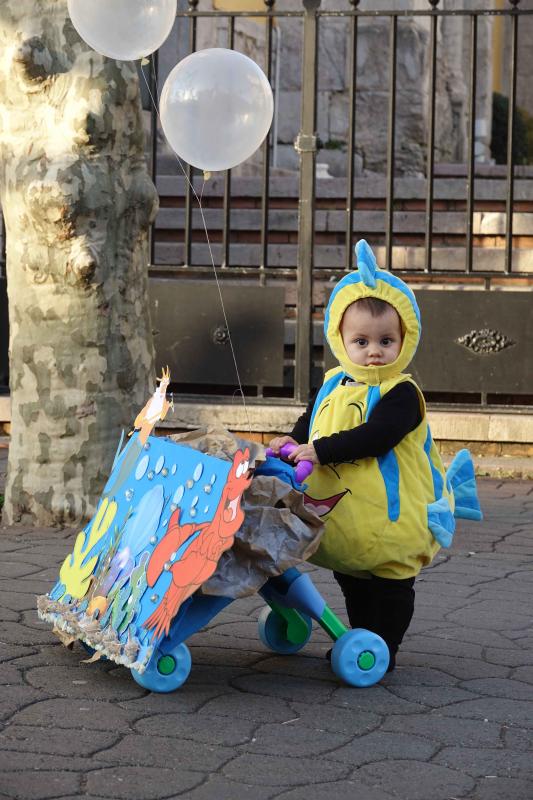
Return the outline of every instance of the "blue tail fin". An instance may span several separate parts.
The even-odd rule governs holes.
[[[474,468],[471,456],[468,450],[462,449],[455,456],[446,473],[448,487],[453,491],[455,502],[454,517],[475,520],[481,520],[483,516],[478,499]]]

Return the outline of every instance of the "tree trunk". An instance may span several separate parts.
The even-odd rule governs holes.
[[[133,64],[111,61],[93,52],[80,40],[68,17],[66,0],[2,0],[0,7],[0,197],[6,225],[12,422],[3,523],[56,525],[71,523],[91,514],[110,467],[122,426],[127,428],[153,388],[153,350],[147,295],[147,232],[157,208],[157,197],[144,161],[142,120],[137,77]]]

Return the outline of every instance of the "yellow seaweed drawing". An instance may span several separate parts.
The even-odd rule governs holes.
[[[62,597],[69,595],[74,599],[82,599],[89,589],[92,574],[98,559],[98,554],[83,564],[83,560],[86,555],[105,534],[113,522],[118,508],[117,503],[104,498],[95,516],[88,537],[83,531],[78,534],[72,554],[68,555],[61,567],[59,575],[60,581],[66,586]]]

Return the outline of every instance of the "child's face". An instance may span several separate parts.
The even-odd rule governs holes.
[[[402,336],[400,319],[398,314],[392,306],[388,306],[381,316],[373,316],[367,309],[360,307],[356,301],[346,309],[341,322],[341,334],[346,351],[351,361],[358,366],[382,366],[394,362],[399,355],[402,345]]]

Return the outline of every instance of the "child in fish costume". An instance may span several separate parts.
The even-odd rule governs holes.
[[[413,292],[400,278],[378,268],[372,250],[363,239],[355,247],[357,270],[344,277],[333,290],[325,316],[325,336],[340,365],[326,373],[322,387],[289,436],[277,437],[269,444],[276,453],[287,440],[302,445],[290,456],[293,461],[311,460],[317,465],[307,480],[306,500],[324,519],[327,528],[312,562],[332,570],[344,594],[350,624],[376,632],[386,641],[390,652],[390,670],[394,668],[396,653],[411,620],[414,609],[414,577],[431,562],[440,547],[450,547],[457,517],[481,519],[472,461],[467,449],[459,452],[446,473],[430,432],[423,394],[410,375],[403,372],[416,352],[421,332],[420,313]]]

